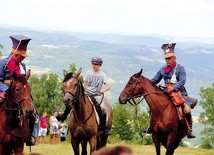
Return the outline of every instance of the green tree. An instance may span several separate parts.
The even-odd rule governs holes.
[[[133,129],[133,125],[132,120],[133,122],[132,115],[130,109],[130,105],[121,105],[118,103],[116,103],[113,108],[113,119],[112,134],[115,135],[119,135],[120,139],[123,140],[128,141],[132,140],[132,138],[134,134]]]
[[[211,87],[209,87],[205,88],[201,87],[200,92],[201,99],[200,104],[204,110],[205,111],[200,114],[201,119],[202,118],[207,118],[207,120],[203,122],[205,124],[205,128],[204,129],[201,133],[204,137],[202,138],[203,142],[202,143],[207,145],[202,145],[202,147],[207,146],[212,146],[213,149],[214,143],[214,117],[213,113],[214,109],[214,82]],[[209,143],[211,144],[208,144]]]
[[[60,111],[65,107],[62,107],[63,104],[61,104],[63,96],[62,89],[62,82],[60,81],[59,80],[57,75],[55,74],[43,74],[39,77],[38,75],[32,75],[29,81],[30,81],[30,83],[32,91],[33,102],[39,113],[40,114],[42,114],[43,111],[47,111],[48,114],[51,115],[53,110],[56,109]]]
[[[118,103],[116,103],[113,108],[113,122],[112,133],[113,137],[118,137],[119,134],[119,140],[131,141],[131,142],[140,144],[145,143],[147,144],[149,142],[150,145],[152,141],[150,136],[149,140],[142,137],[142,131],[147,127],[149,119],[148,113],[142,111],[140,105],[132,106],[128,104],[124,105],[122,105]]]

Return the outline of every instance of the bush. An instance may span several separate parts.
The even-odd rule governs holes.
[[[214,148],[212,144],[212,142],[210,138],[204,138],[202,142],[201,147],[207,149],[213,149]]]

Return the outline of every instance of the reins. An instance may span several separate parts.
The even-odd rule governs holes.
[[[163,91],[155,91],[153,92],[149,92],[136,96],[130,96],[128,100],[127,99],[128,103],[130,103],[132,105],[137,105],[141,103],[145,98],[147,96],[151,94],[162,94],[165,92]],[[134,87],[132,88],[132,92],[136,86],[139,85],[140,85],[141,88],[142,88],[141,84],[140,84],[142,79],[142,76],[139,77],[141,78],[136,79],[136,83]],[[165,88],[163,86],[159,86],[160,90],[161,89]],[[135,101],[135,98],[138,98],[138,102]],[[143,97],[143,98],[140,97],[144,96]]]

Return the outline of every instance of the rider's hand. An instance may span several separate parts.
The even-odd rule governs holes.
[[[173,86],[168,86],[167,89],[168,93],[170,93],[174,91],[174,90]]]
[[[104,94],[105,91],[104,90],[100,90],[100,93],[103,94]]]

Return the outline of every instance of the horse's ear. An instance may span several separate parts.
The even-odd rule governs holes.
[[[82,66],[78,71],[74,76],[74,77],[78,78],[82,71]]]
[[[29,69],[26,74],[25,76],[27,80],[28,80],[31,75],[31,70]]]
[[[63,74],[65,78],[66,77],[68,73],[66,70],[63,70]]]
[[[143,71],[143,69],[141,69],[139,73],[138,71],[138,76],[142,76],[141,75]]]

